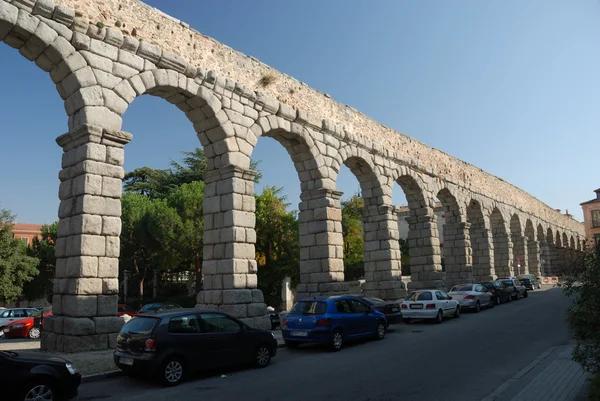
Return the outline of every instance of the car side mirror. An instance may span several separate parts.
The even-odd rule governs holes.
[[[453,299],[452,296],[448,296],[449,301],[450,300]]]

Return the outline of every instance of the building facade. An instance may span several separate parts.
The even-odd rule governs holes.
[[[27,245],[30,245],[35,237],[41,237],[41,232],[42,224],[14,224],[13,228],[13,232],[14,238],[23,240]]]
[[[596,196],[595,198],[581,204],[584,217],[584,224],[585,234],[587,241],[588,248],[594,247],[600,240],[600,189],[596,189],[595,192]]]

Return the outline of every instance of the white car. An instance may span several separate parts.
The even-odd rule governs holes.
[[[409,323],[413,319],[434,319],[437,323],[441,323],[444,317],[452,316],[456,318],[460,317],[461,309],[459,302],[453,299],[445,292],[441,290],[416,290],[410,292],[406,297],[401,306],[402,314],[404,323]]]

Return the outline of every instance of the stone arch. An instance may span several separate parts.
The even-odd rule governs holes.
[[[505,219],[498,207],[494,207],[490,216],[490,221],[492,233],[494,252],[494,263],[496,274],[500,277],[507,277],[513,275],[512,262],[512,245],[507,228],[506,220]]]
[[[494,264],[494,250],[489,220],[484,215],[482,204],[479,200],[471,199],[467,207],[467,221],[469,225],[469,234],[472,251],[472,257],[473,273],[475,281],[486,281],[496,279]]]
[[[537,241],[541,243],[545,243],[546,241],[546,237],[544,229],[542,224],[540,222],[537,226]]]
[[[352,173],[357,179],[360,185],[365,207],[387,205],[391,205],[391,190],[377,168],[372,159],[371,155],[358,149],[346,149],[346,158],[339,157],[339,162],[349,168]]]
[[[448,289],[457,284],[471,282],[473,281],[473,262],[469,228],[466,219],[464,208],[460,206],[456,198],[448,188],[444,187],[438,191],[437,196],[444,210],[445,222],[442,228],[443,232],[443,249],[440,250],[444,261],[446,274],[446,284]]]

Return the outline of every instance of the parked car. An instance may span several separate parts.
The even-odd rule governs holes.
[[[527,288],[521,284],[519,280],[515,278],[503,278],[499,280],[508,288],[512,298],[518,300],[523,297],[524,298],[528,297]]]
[[[400,301],[385,301],[379,298],[360,294],[362,295],[354,295],[358,298],[362,300],[370,306],[382,313],[386,316],[388,326],[391,324],[397,324],[402,322],[402,318],[401,307]]]
[[[540,289],[541,287],[541,282],[537,276],[530,274],[524,274],[517,277],[520,281],[527,289],[532,291],[536,289]]]
[[[133,316],[139,314],[137,313],[139,312],[125,304],[118,304],[117,312],[117,316],[120,317],[126,314],[130,316]]]
[[[81,375],[70,361],[54,355],[47,355],[36,352],[28,352],[0,351],[0,386],[2,390],[2,399],[7,401],[38,400],[42,401],[51,400],[65,400],[73,398],[77,395],[81,379]]]
[[[179,305],[174,303],[168,302],[160,302],[156,303],[152,303],[144,305],[139,311],[138,313],[146,313],[159,312],[165,310],[175,309],[179,309],[183,308]]]
[[[4,327],[3,331],[5,338],[22,338],[39,339],[41,335],[41,331],[43,326],[43,319],[49,316],[52,316],[52,307],[48,307],[41,310],[36,311],[32,316],[17,320],[11,322]]]
[[[496,306],[497,305],[507,302],[511,302],[512,298],[509,290],[501,281],[495,280],[497,281],[482,282],[484,283],[480,283],[489,290],[492,294],[492,299]]]
[[[4,336],[3,328],[9,323],[16,320],[31,316],[38,310],[34,308],[10,308],[5,310],[0,313],[0,337]]]
[[[460,303],[461,309],[472,309],[476,312],[480,311],[482,307],[493,308],[494,304],[492,297],[493,294],[484,286],[480,284],[461,284],[453,287],[448,294],[449,295]]]
[[[280,326],[280,313],[282,312],[268,311],[269,316],[271,325],[271,330],[273,330]]]
[[[118,368],[129,374],[142,374],[150,377],[155,376],[165,385],[173,386],[178,384],[194,371],[253,362],[259,368],[266,367],[277,352],[277,341],[271,332],[252,328],[238,320],[222,312],[192,308],[187,309],[168,310],[152,313],[136,315],[124,325],[117,337],[117,347],[114,353],[114,362]]]
[[[301,300],[297,302],[286,316],[282,320],[282,335],[286,345],[291,348],[307,343],[313,343],[328,344],[331,350],[339,351],[344,345],[348,341],[371,337],[380,340],[385,337],[387,325],[385,315],[369,305],[358,297],[348,295],[346,296],[324,296]]]
[[[409,323],[414,319],[434,319],[437,323],[441,323],[444,317],[451,316],[456,318],[460,317],[461,307],[459,302],[443,291],[439,290],[418,290],[416,291],[411,291],[406,297],[401,306],[403,319],[404,323]]]

